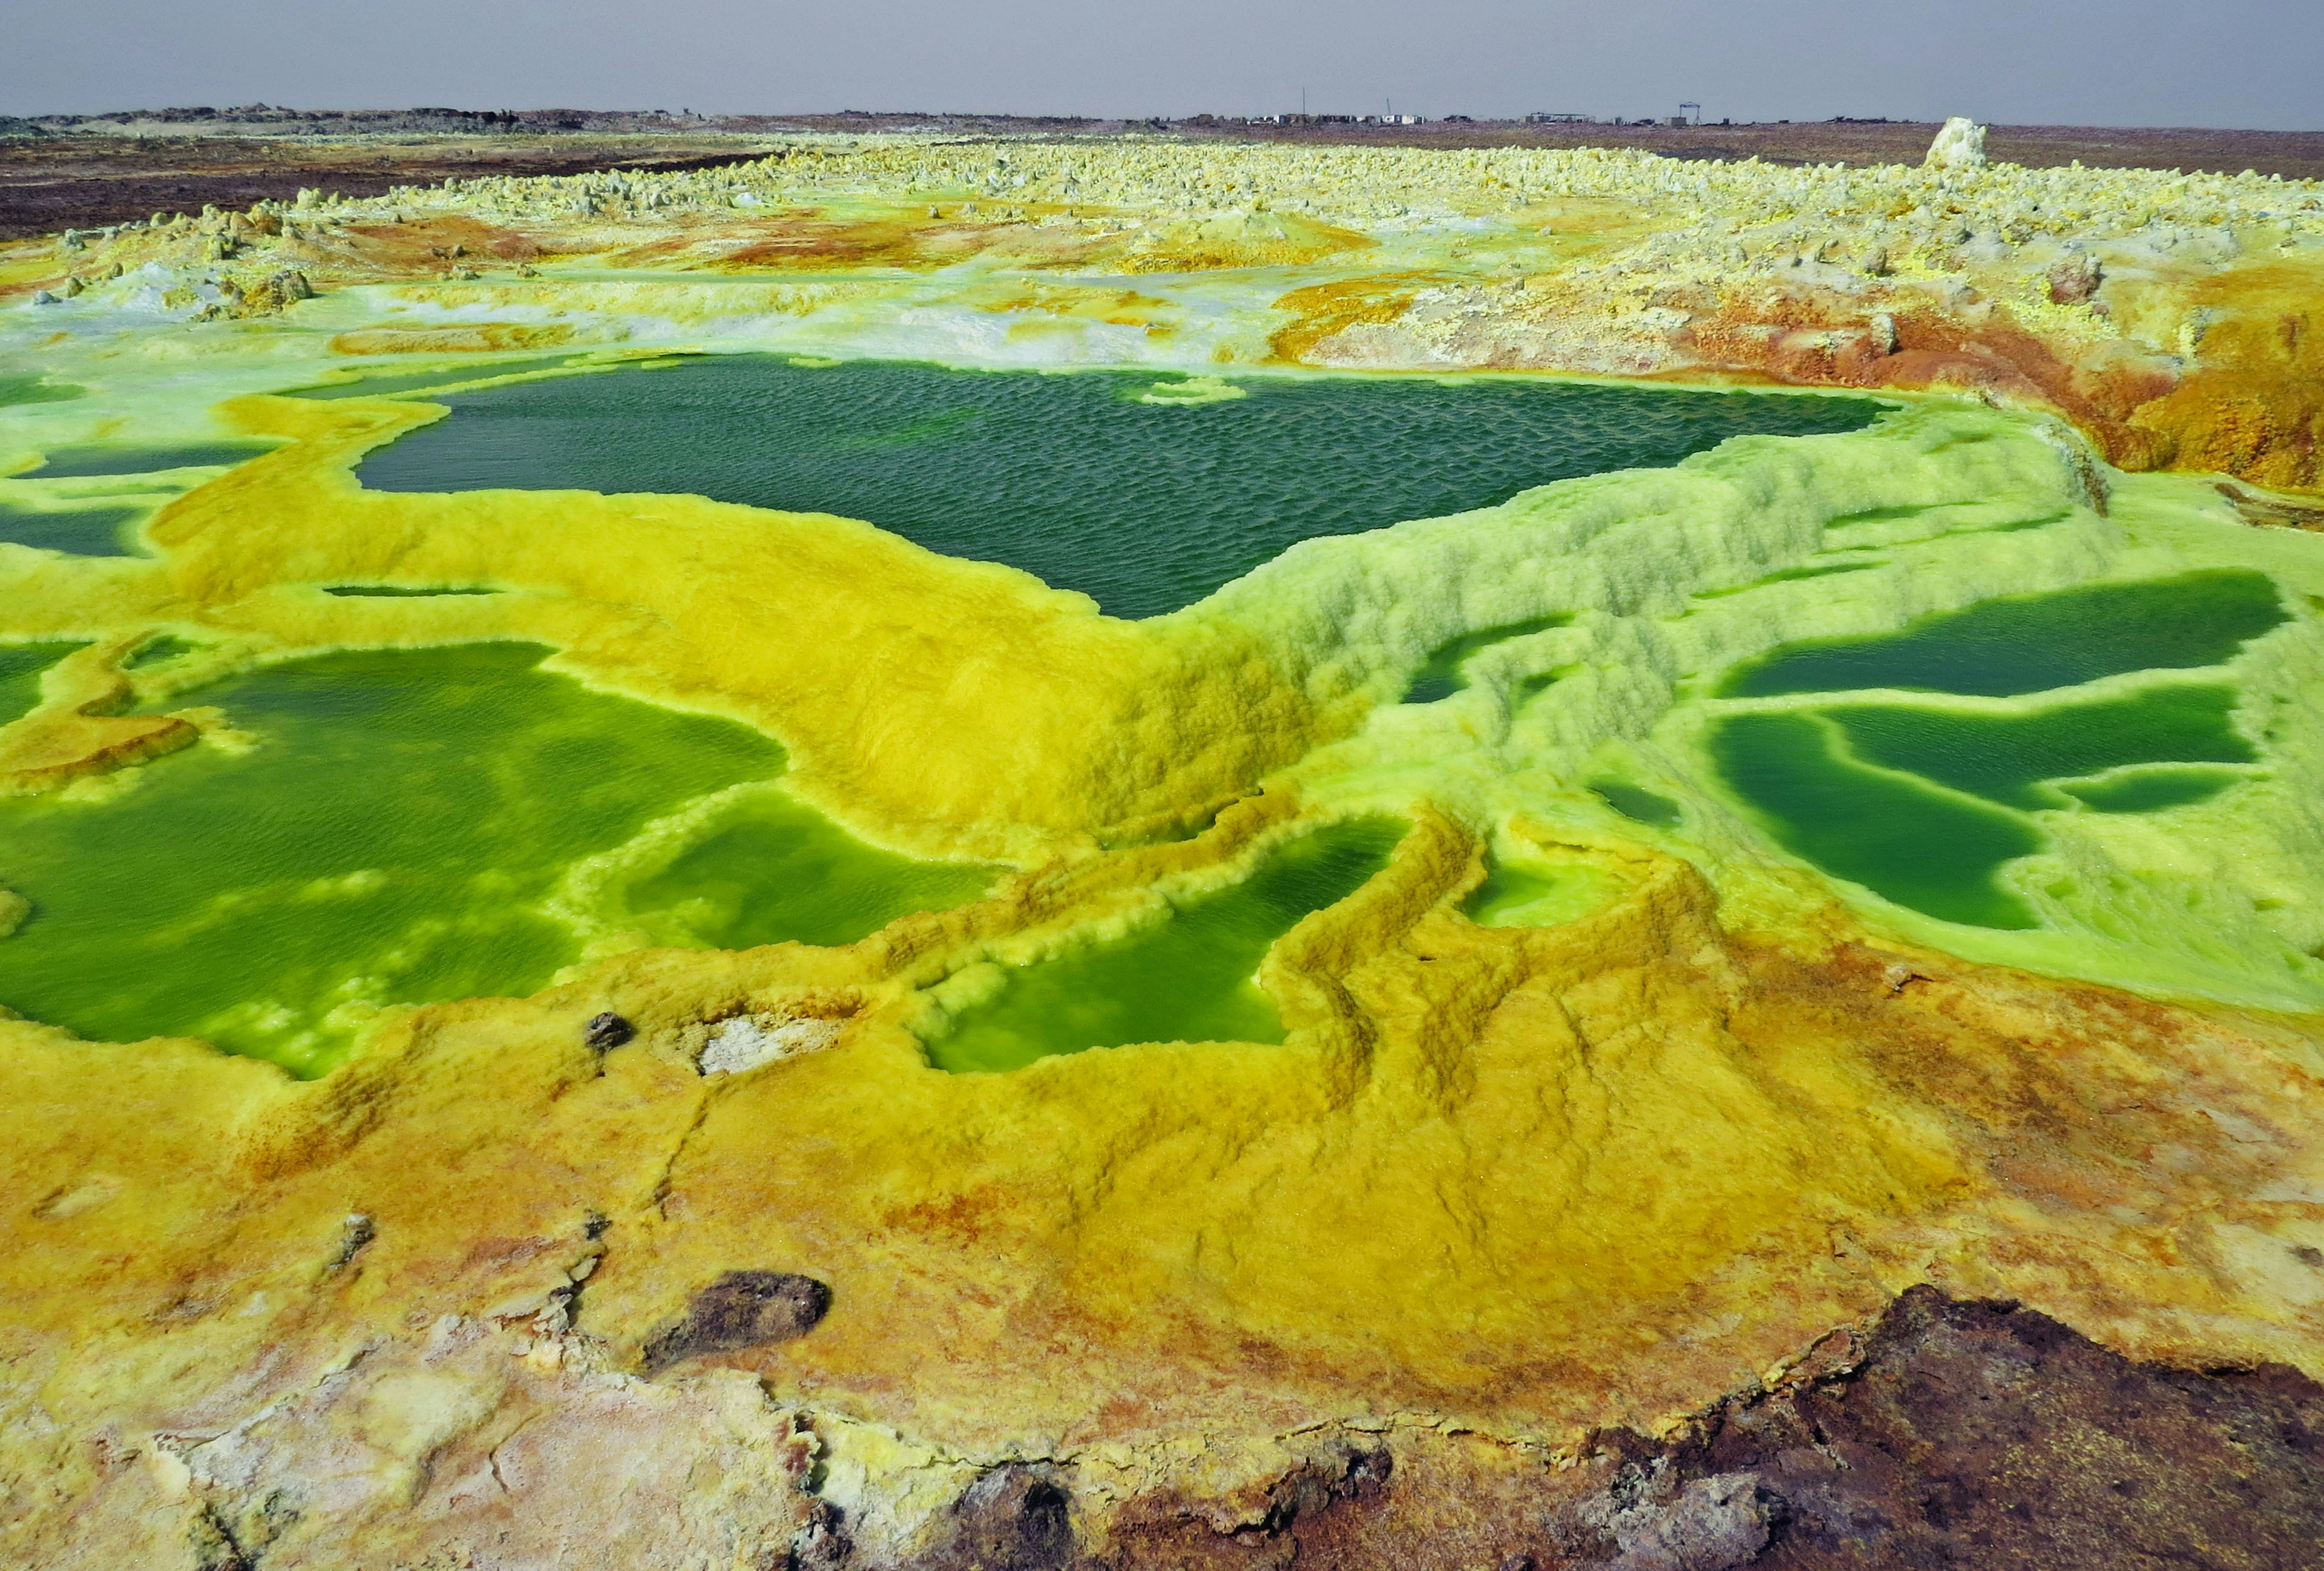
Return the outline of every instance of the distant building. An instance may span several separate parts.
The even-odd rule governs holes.
[[[1575,112],[1534,112],[1526,116],[1526,123],[1536,124],[1592,124],[1592,116]]]

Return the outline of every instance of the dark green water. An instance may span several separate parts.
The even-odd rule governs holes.
[[[25,375],[0,375],[0,407],[68,401],[86,395],[86,389],[69,384],[51,384],[38,374]]]
[[[39,509],[0,504],[0,540],[39,549],[84,556],[127,556],[139,554],[130,543],[132,526],[150,510],[137,507],[89,507],[72,509]]]
[[[2223,769],[2183,768],[2156,768],[2131,771],[2099,781],[2062,785],[2061,789],[2099,811],[2132,813],[2159,810],[2206,800],[2249,776],[2241,772]]]
[[[2040,781],[2093,774],[2127,765],[2160,762],[2249,763],[2256,753],[2229,723],[2236,695],[2227,686],[2175,684],[2144,688],[2129,698],[2079,704],[2061,704],[2007,716],[1969,716],[1907,706],[1836,707],[1821,711],[1842,728],[1849,752],[1866,762],[1921,776],[2001,805],[2030,810],[2065,806],[2063,799],[2040,788]]]
[[[1013,1070],[1054,1054],[1144,1042],[1221,1041],[1280,1042],[1285,1031],[1271,999],[1250,980],[1270,945],[1306,915],[1347,898],[1384,866],[1406,827],[1397,819],[1370,818],[1327,827],[1284,847],[1240,884],[1189,901],[1164,921],[1125,937],[1011,971],[1000,993],[965,1011],[927,1048],[933,1063],[953,1072]]]
[[[1166,377],[1151,373],[963,372],[904,362],[856,362],[809,370],[769,355],[696,357],[678,367],[559,377],[449,397],[455,414],[368,456],[357,472],[364,485],[394,492],[499,488],[690,493],[732,502],[865,519],[950,556],[1011,563],[1059,587],[1086,591],[1111,615],[1149,617],[1188,605],[1307,538],[1347,533],[1489,505],[1555,478],[1673,462],[1737,435],[1858,430],[1881,411],[1873,400],[1611,387],[1528,380],[1319,377],[1247,378],[1245,398],[1175,408],[1138,402]]]
[[[1463,669],[1471,657],[1498,643],[1568,624],[1571,615],[1558,615],[1486,629],[1457,638],[1435,649],[1412,680],[1401,701],[1408,705],[1437,702],[1467,686],[1468,680]]]
[[[1991,697],[2023,695],[2142,670],[2197,668],[2224,663],[2247,641],[2280,624],[2287,617],[2272,580],[2255,571],[2219,569],[2138,582],[2096,585],[2048,593],[2000,598],[1919,619],[1895,633],[1788,644],[1736,668],[1719,688],[1722,697],[1747,697],[1884,688]]]
[[[546,652],[536,646],[485,644],[436,650],[336,654],[264,670],[198,690],[259,744],[242,754],[209,744],[156,762],[124,795],[89,803],[40,798],[0,801],[0,883],[33,901],[32,920],[0,944],[0,1003],[97,1039],[189,1033],[310,1073],[329,1067],[355,1039],[365,1006],[531,992],[578,956],[574,931],[548,916],[543,902],[573,863],[617,847],[686,801],[782,770],[782,750],[746,727],[604,695],[536,667]],[[697,933],[664,923],[666,942],[809,934],[835,942],[862,937],[907,894],[943,898],[961,881],[897,890],[894,864],[800,807],[780,834],[698,847],[655,891],[667,907],[694,898],[726,914]]]
[[[1682,820],[1683,813],[1677,803],[1658,793],[1622,782],[1602,780],[1591,783],[1590,790],[1619,813],[1634,821],[1664,829],[1675,828]]]
[[[1722,722],[1712,734],[1711,753],[1730,787],[1756,808],[1778,844],[1830,873],[1867,886],[1889,901],[1941,919],[1987,928],[2024,929],[2036,925],[2033,912],[1993,877],[2003,863],[2037,851],[2043,841],[2033,827],[2011,813],[1966,801],[1855,765],[1833,753],[1834,731],[1812,713],[1738,715]]]
[[[1980,716],[1908,705],[1833,705],[1812,710],[1729,716],[1711,734],[1712,756],[1730,786],[1753,807],[1781,845],[1829,873],[1865,885],[1896,903],[1946,920],[2005,929],[2035,925],[2032,912],[1996,880],[2003,863],[2041,850],[2046,839],[2024,812],[2081,804],[2098,812],[2151,812],[2207,799],[2244,777],[2236,772],[2184,765],[2251,763],[2257,752],[2231,725],[2236,692],[2218,684],[2170,683],[2119,698],[2050,704],[2024,713]]]
[[[270,449],[272,444],[259,442],[218,442],[168,446],[141,446],[127,444],[100,444],[59,448],[47,453],[42,466],[30,473],[40,480],[141,475],[193,467],[233,467]]]
[[[83,644],[74,642],[46,642],[23,644],[0,644],[0,725],[10,723],[30,712],[39,702],[42,672]]]

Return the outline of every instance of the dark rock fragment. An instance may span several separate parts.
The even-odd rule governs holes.
[[[843,1512],[828,1502],[815,1498],[808,1506],[807,1521],[796,1533],[785,1557],[785,1571],[838,1571],[848,1563],[853,1547],[843,1526]]]
[[[1597,1495],[1560,1511],[1549,1536],[1560,1563],[1602,1571],[1839,1571],[1842,1568],[1992,1566],[2034,1571],[2201,1566],[2207,1571],[2324,1571],[2324,1389],[2287,1367],[2200,1372],[2131,1362],[2039,1314],[2006,1303],[1959,1302],[1925,1285],[1900,1297],[1850,1364],[1713,1409],[1692,1438],[1662,1446],[1627,1432],[1599,1436],[1600,1455],[1618,1464]]]
[[[359,1253],[375,1239],[378,1232],[374,1218],[367,1214],[355,1213],[346,1216],[343,1222],[340,1239],[328,1265],[329,1270],[337,1271],[350,1264]]]
[[[2281,497],[2263,496],[2229,482],[2221,482],[2214,488],[2234,505],[2246,522],[2259,527],[2288,528],[2311,531],[2324,531],[2324,507],[2304,505]]]
[[[635,1034],[634,1027],[623,1017],[611,1011],[595,1015],[588,1022],[585,1031],[585,1040],[587,1046],[599,1052],[604,1052],[622,1046],[632,1040]]]
[[[922,1571],[1064,1571],[1074,1562],[1074,1542],[1070,1520],[1070,1496],[1046,1469],[1009,1463],[982,1474],[953,1505],[949,1536],[935,1555],[923,1563]]]
[[[790,1341],[809,1332],[828,1311],[832,1295],[825,1284],[804,1275],[764,1271],[728,1271],[694,1296],[683,1318],[651,1339],[643,1349],[645,1369],[650,1375],[688,1357]]]

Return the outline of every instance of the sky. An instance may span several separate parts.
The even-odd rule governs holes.
[[[1637,118],[1698,101],[1708,121],[1969,116],[1992,123],[2324,129],[2324,0],[0,0],[0,115],[263,102],[300,107],[620,108],[775,114],[859,109],[1144,116],[1270,113],[1305,106],[1316,112],[1511,116],[1539,109]]]

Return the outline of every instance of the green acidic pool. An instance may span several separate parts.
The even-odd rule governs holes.
[[[2230,723],[2236,695],[2227,687],[2175,683],[2146,688],[2127,698],[2075,704],[2055,704],[2024,714],[1973,715],[1907,706],[1839,706],[1824,711],[1840,727],[1851,753],[1868,762],[1909,772],[1994,802],[2029,810],[2068,806],[2068,799],[2039,782],[2094,774],[2132,764],[2161,762],[2249,763],[2257,755]]]
[[[0,725],[7,724],[30,712],[39,703],[42,673],[82,644],[72,642],[47,642],[35,643],[0,645]]]
[[[51,383],[39,374],[18,374],[14,375],[0,375],[0,407],[68,401],[85,396],[86,389],[73,384]]]
[[[2200,668],[2232,659],[2244,642],[2280,624],[2286,617],[2273,581],[2258,572],[2224,569],[1988,600],[1961,610],[1924,617],[1893,634],[1790,644],[1738,667],[1721,685],[1722,697],[1751,697],[1881,688],[1999,697],[2042,691],[2137,670]]]
[[[130,543],[131,526],[150,510],[137,507],[93,507],[71,509],[41,509],[0,504],[0,540],[39,549],[84,556],[126,556],[137,554]]]
[[[46,454],[44,462],[31,474],[41,480],[145,475],[188,467],[235,466],[271,449],[273,444],[255,442],[220,442],[170,446],[142,446],[124,444],[99,444],[55,449]]]
[[[1599,868],[1581,864],[1561,866],[1495,858],[1485,879],[1463,903],[1463,913],[1480,926],[1497,928],[1552,926],[1578,919],[1604,906],[1618,890],[1617,879]]]
[[[1093,1048],[1162,1041],[1281,1041],[1285,1030],[1272,1002],[1251,980],[1269,946],[1306,915],[1350,896],[1385,865],[1405,827],[1399,820],[1370,818],[1328,827],[1281,848],[1240,884],[1188,901],[1163,921],[1123,938],[1007,972],[998,993],[964,1011],[928,1048],[933,1063],[953,1072],[1010,1070],[1049,1056]]]
[[[620,919],[641,929],[658,944],[736,949],[788,941],[825,947],[850,944],[912,912],[945,910],[979,898],[993,881],[994,871],[971,865],[919,862],[866,846],[787,792],[771,787],[735,793],[706,814],[672,856],[650,858],[619,892]]]
[[[496,488],[694,493],[729,502],[867,519],[945,555],[1011,563],[1056,587],[1087,592],[1111,615],[1143,618],[1185,606],[1306,538],[1351,532],[1498,504],[1522,489],[1567,476],[1674,462],[1737,434],[1848,431],[1868,424],[1882,408],[1871,400],[1597,386],[1531,379],[1310,376],[1244,378],[1245,397],[1194,404],[1140,402],[1161,381],[1155,373],[962,372],[908,362],[856,362],[807,370],[772,355],[697,356],[677,367],[550,378],[448,397],[454,414],[368,456],[358,471],[365,486],[399,492]]]
[[[2207,800],[2250,776],[2245,772],[2214,768],[2156,768],[2121,772],[2100,780],[2066,784],[2060,788],[2094,809],[2116,813],[2134,813],[2155,811]]]
[[[683,801],[780,770],[780,748],[745,727],[593,692],[537,667],[545,652],[534,646],[491,644],[410,652],[341,653],[263,670],[198,690],[257,743],[242,752],[212,742],[151,764],[128,791],[81,802],[50,797],[0,801],[0,882],[34,902],[31,920],[0,945],[0,1003],[97,1039],[187,1033],[315,1073],[342,1056],[377,1005],[532,991],[577,956],[574,931],[544,914],[541,900],[570,863],[622,842]]]
[[[1589,790],[1618,812],[1634,821],[1665,830],[1677,827],[1683,819],[1683,812],[1678,803],[1658,793],[1620,781],[1602,780],[1592,782]]]
[[[1468,679],[1463,669],[1471,658],[1494,644],[1568,624],[1572,617],[1560,615],[1489,628],[1455,639],[1434,651],[1409,685],[1402,701],[1407,704],[1425,704],[1440,700],[1466,687]]]
[[[1778,844],[1826,872],[1866,886],[1889,901],[1944,920],[1993,929],[2027,929],[2037,925],[2033,911],[1994,876],[2004,863],[2040,849],[2042,836],[2015,815],[1855,763],[1836,750],[1841,734],[1832,723],[1812,713],[1763,713],[1731,716],[1716,725],[1711,742],[1712,758],[1732,789],[1753,807]]]
[[[2040,848],[2043,837],[2031,821],[2002,809],[2058,809],[2080,805],[2110,813],[2154,811],[2206,799],[2244,776],[2238,772],[2186,765],[2249,763],[2257,753],[2231,725],[2236,693],[2218,684],[2168,682],[2120,698],[2050,704],[2018,713],[1978,714],[1907,705],[1835,705],[1817,709],[1729,716],[1713,732],[1712,754],[1730,787],[1757,811],[1781,845],[1828,872],[1865,885],[1895,902],[1947,920],[1999,929],[2034,926],[2032,913],[1995,880],[2003,863]]]

